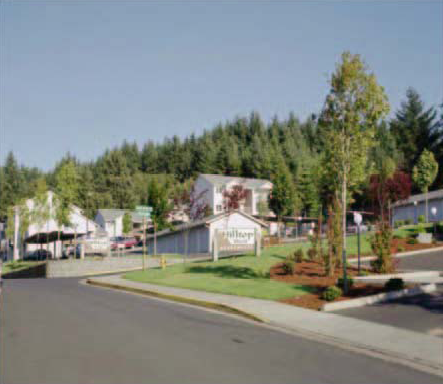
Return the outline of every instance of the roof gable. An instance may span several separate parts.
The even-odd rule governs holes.
[[[257,189],[268,186],[272,186],[272,184],[269,180],[263,179],[245,178],[241,177],[227,176],[216,174],[203,174],[199,175],[206,180],[211,184],[215,186],[221,186],[226,185],[230,183],[241,185],[246,188],[253,189]]]

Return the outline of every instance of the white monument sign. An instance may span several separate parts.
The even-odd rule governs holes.
[[[230,245],[253,245],[255,238],[255,229],[249,229],[233,228],[231,229],[223,230],[219,230],[221,237],[225,239]]]

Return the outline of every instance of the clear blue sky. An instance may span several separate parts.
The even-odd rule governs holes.
[[[286,2],[242,1],[207,2],[77,1],[13,1],[1,0],[0,69],[0,162],[11,149],[22,164],[50,169],[68,150],[82,160],[92,160],[107,148],[120,144],[124,139],[141,145],[149,139],[160,141],[175,134],[181,137],[213,127],[216,123],[257,110],[267,122],[275,114],[284,119],[291,110],[302,119],[320,109],[328,89],[327,80],[344,49],[361,54],[386,90],[393,110],[397,109],[408,86],[416,87],[428,106],[442,103],[443,97],[443,1],[391,2]]]

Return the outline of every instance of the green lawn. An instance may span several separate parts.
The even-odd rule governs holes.
[[[266,249],[260,258],[250,255],[222,259],[217,262],[200,262],[172,265],[163,270],[158,268],[128,273],[124,276],[127,280],[191,289],[271,300],[277,300],[301,295],[310,291],[308,287],[284,283],[270,280],[267,274],[271,266],[282,261],[287,254],[295,249],[294,245],[286,245]]]
[[[43,261],[27,261],[20,260],[16,261],[12,261],[4,262],[2,268],[2,273],[3,275],[11,272],[15,272],[33,267],[34,267],[43,263],[45,262]]]
[[[370,243],[370,239],[374,232],[363,232],[360,237],[361,255],[373,255]],[[350,257],[357,256],[358,252],[358,242],[357,235],[347,236],[347,255]],[[417,225],[409,225],[407,226],[403,226],[394,230],[394,235],[398,236],[402,238],[406,238],[413,235]],[[311,247],[311,243],[307,240],[306,242],[298,243],[298,248],[302,248],[305,252]],[[431,222],[427,224],[422,224],[428,231],[434,226]],[[323,243],[325,250],[327,247],[327,241],[323,239]]]
[[[132,281],[143,282],[175,287],[185,288],[271,300],[278,300],[304,294],[310,291],[309,287],[278,282],[269,279],[268,274],[270,267],[281,261],[296,249],[301,248],[306,252],[311,246],[310,241],[286,244],[270,247],[264,250],[259,258],[252,255],[247,255],[222,259],[217,262],[198,262],[172,265],[163,270],[159,268],[155,268],[144,271],[137,271],[126,274],[124,278]],[[362,233],[361,238],[361,255],[371,255],[370,238],[372,233]],[[357,255],[357,235],[347,237],[347,246],[348,256]],[[404,237],[410,236],[415,226],[407,226],[395,230],[394,234]],[[326,240],[322,242],[326,248]]]

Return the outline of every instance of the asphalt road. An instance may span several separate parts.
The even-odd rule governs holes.
[[[442,379],[370,357],[283,333],[232,317],[192,307],[104,289],[81,285],[74,279],[5,280],[0,317],[1,357],[1,383],[187,383],[292,383],[296,382],[325,383],[440,383]]]

